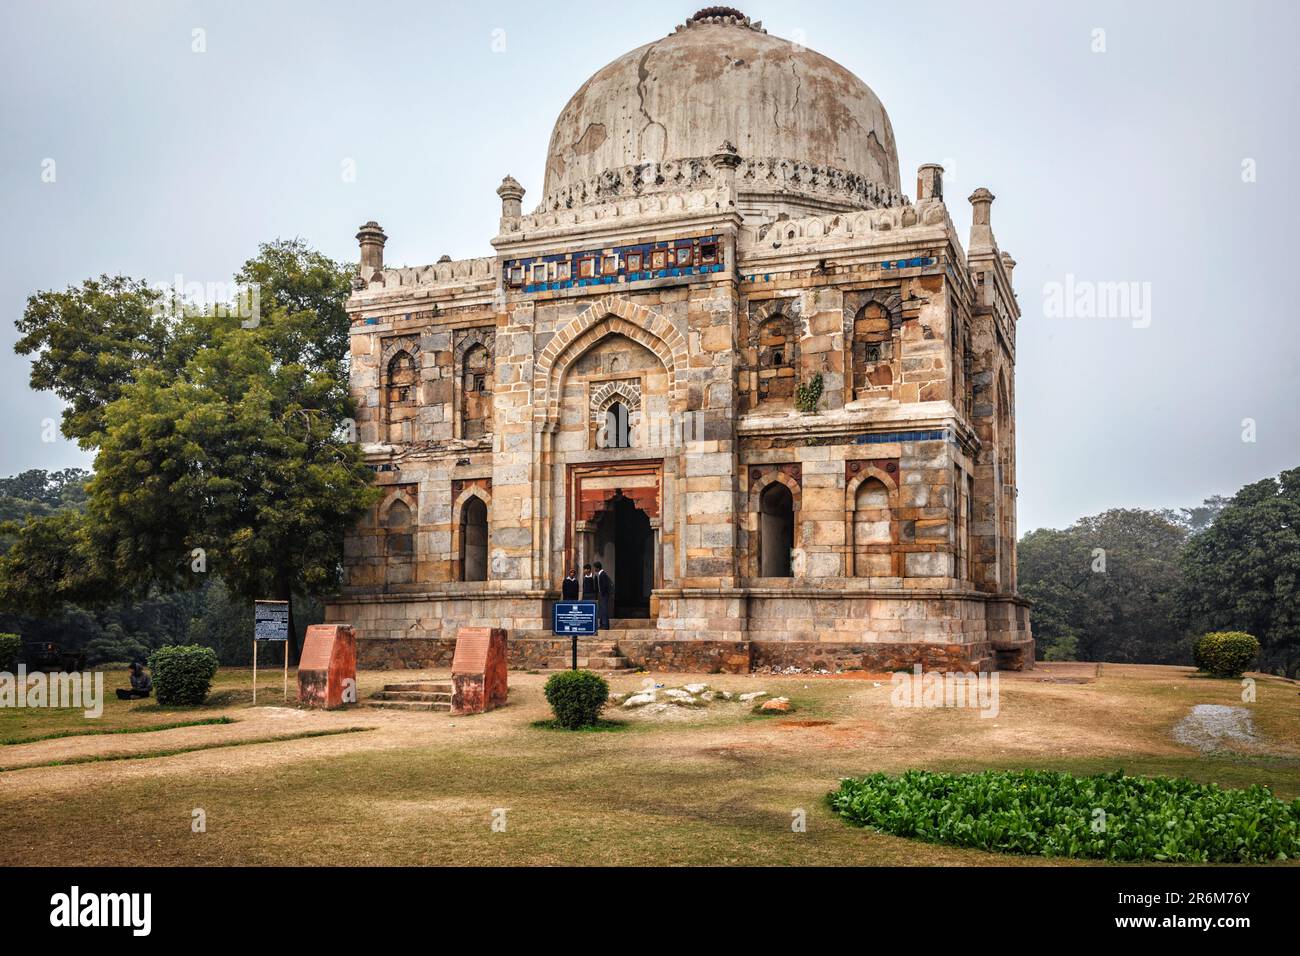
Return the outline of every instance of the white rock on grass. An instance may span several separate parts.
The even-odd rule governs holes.
[[[623,702],[622,706],[626,708],[633,708],[655,703],[656,699],[655,694],[651,692],[632,695]]]
[[[741,702],[749,702],[755,700],[760,697],[767,696],[767,693],[762,691],[748,693],[742,694],[738,697]]]
[[[684,685],[683,689],[693,695],[700,695],[708,689],[708,685],[703,683],[694,683],[690,684]]]
[[[686,700],[693,699],[693,694],[686,689],[666,689],[663,693],[668,697],[677,700]]]

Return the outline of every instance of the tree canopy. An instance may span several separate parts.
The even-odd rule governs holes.
[[[10,608],[44,613],[66,602],[88,603],[200,586],[206,573],[218,574],[232,594],[245,600],[328,594],[340,581],[343,535],[375,500],[371,477],[356,445],[346,366],[347,299],[352,271],[293,240],[263,245],[236,278],[259,285],[260,314],[250,319],[234,309],[196,310],[167,307],[165,295],[129,278],[88,280],[78,289],[33,295],[19,324],[18,352],[33,355],[32,386],[53,391],[68,402],[62,431],[97,452],[85,512],[68,511],[27,521],[0,562],[0,601]]]
[[[1181,597],[1187,618],[1203,630],[1235,630],[1248,632],[1261,640],[1261,665],[1294,676],[1300,669],[1300,554],[1300,467],[1244,487],[1220,512],[1210,528],[1190,541],[1180,560],[1184,581]]]
[[[1183,663],[1190,659],[1190,640],[1177,606],[1181,576],[1177,559],[1188,532],[1158,512],[1133,509],[1115,509],[1081,520],[1065,530],[1043,529],[1029,533],[1019,543],[1018,562],[1021,593],[1034,602],[1032,624],[1042,655],[1049,660],[1102,660],[1118,662]]]

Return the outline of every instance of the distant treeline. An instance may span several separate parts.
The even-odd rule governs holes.
[[[1032,602],[1033,627],[1041,659],[1190,664],[1193,639],[1209,630],[1241,630],[1255,635],[1263,645],[1260,668],[1294,677],[1300,664],[1300,468],[1242,488],[1233,498],[1213,497],[1199,507],[1161,511],[1118,509],[1081,519],[1065,530],[1041,529],[1026,534],[1018,546],[1019,590]],[[235,600],[214,574],[194,589],[92,608],[71,606],[49,617],[23,616],[0,607],[0,632],[20,633],[25,641],[54,641],[69,650],[86,650],[90,664],[139,659],[164,643],[195,643],[214,648],[223,664],[236,665],[251,661],[252,608],[247,601]],[[89,472],[71,469],[55,472],[32,470],[0,481],[0,522],[16,522],[84,506]],[[307,625],[324,619],[321,602],[302,598],[294,624],[300,638]],[[12,545],[12,534],[0,533],[0,555]]]
[[[66,650],[85,650],[89,665],[146,659],[150,651],[165,644],[194,643],[213,648],[223,665],[251,664],[253,623],[253,609],[247,602],[234,600],[216,575],[207,577],[193,590],[154,595],[143,600],[113,603],[97,608],[71,606],[49,617],[22,616],[0,607],[0,633],[19,633],[25,642],[55,642]],[[83,506],[86,499],[85,484],[92,475],[83,469],[70,469],[54,472],[35,469],[0,481],[0,522],[17,522]],[[301,636],[307,626],[324,620],[321,603],[301,598],[295,605],[295,626]],[[13,535],[0,533],[0,555],[9,550]],[[279,649],[263,655],[270,663],[278,659]]]
[[[1018,581],[1020,594],[1034,602],[1032,624],[1040,659],[1190,664],[1194,638],[1211,630],[1241,630],[1255,635],[1263,645],[1259,668],[1294,678],[1300,665],[1300,499],[1300,468],[1246,486],[1230,499],[1216,495],[1199,507],[1175,510],[1116,509],[1081,519],[1065,530],[1040,529],[1023,536],[1018,549]]]

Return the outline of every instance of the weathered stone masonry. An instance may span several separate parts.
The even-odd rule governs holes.
[[[552,139],[542,208],[525,215],[522,186],[506,177],[495,257],[386,270],[383,229],[371,221],[358,232],[362,263],[351,301],[353,382],[361,443],[386,494],[346,542],[346,589],[328,609],[329,620],[356,625],[362,666],[447,666],[459,626],[506,628],[515,665],[544,666],[566,652],[547,630],[565,569],[601,559],[617,581],[617,650],[633,664],[676,670],[739,671],[763,665],[974,668],[1033,666],[1027,605],[1015,594],[1015,261],[998,247],[991,225],[992,193],[976,190],[969,246],[964,249],[949,218],[939,166],[921,167],[914,202],[902,195],[890,121],[872,91],[837,63],[771,36],[738,13],[714,10],[598,72],[564,108]],[[822,392],[816,411],[799,410],[796,392],[820,377]],[[682,82],[707,86],[711,96],[681,96]]]

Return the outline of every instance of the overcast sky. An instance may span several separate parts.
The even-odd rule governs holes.
[[[1017,384],[1021,530],[1064,524],[1113,506],[1183,506],[1300,464],[1300,336],[1295,305],[1298,135],[1297,4],[1290,2],[944,2],[921,4],[749,0],[740,7],[776,35],[795,38],[847,66],[874,89],[892,117],[907,191],[922,162],[945,164],[949,207],[964,237],[971,214],[965,199],[978,185],[994,191],[993,225],[1001,247],[1014,255],[1021,307]],[[331,2],[300,0],[199,2],[8,0],[0,45],[0,400],[0,474],[90,463],[71,442],[42,442],[42,420],[58,417],[58,400],[27,389],[28,359],[13,355],[14,325],[29,294],[108,272],[150,280],[225,281],[264,239],[299,236],[336,258],[356,259],[356,227],[374,217],[389,233],[388,262],[407,265],[489,254],[500,206],[494,190],[507,172],[527,187],[526,209],[538,200],[551,125],[573,90],[608,61],[673,29],[703,3]],[[1138,295],[1123,318],[1085,317],[1086,300],[1061,311],[1048,299],[1069,277],[1085,296],[1092,283],[1134,282]],[[356,182],[344,182],[343,162],[355,162]],[[1242,440],[1245,420],[1254,421],[1254,441]],[[53,158],[55,182],[41,181]]]

